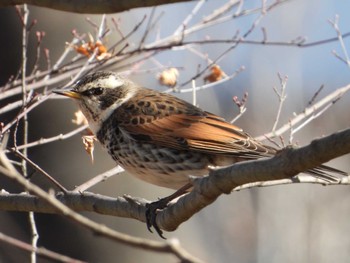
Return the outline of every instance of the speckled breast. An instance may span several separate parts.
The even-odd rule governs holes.
[[[137,140],[119,127],[118,122],[115,118],[111,117],[106,120],[97,134],[97,138],[107,149],[112,158],[128,172],[142,180],[161,186],[170,188],[177,189],[189,182],[188,175],[199,176],[207,175],[210,162],[205,154],[196,152],[173,149],[164,147],[147,142]]]

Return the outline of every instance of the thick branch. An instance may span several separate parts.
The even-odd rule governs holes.
[[[57,213],[62,214],[73,221],[97,234],[99,234],[105,237],[129,246],[151,251],[156,252],[173,254],[182,262],[201,262],[200,260],[194,257],[182,248],[178,242],[171,241],[163,242],[148,240],[127,235],[113,230],[104,225],[99,224],[75,212],[58,200],[53,196],[27,180],[18,173],[13,166],[4,155],[3,152],[0,152],[0,172],[24,187],[30,192],[32,192],[37,195],[39,199],[44,200],[48,204],[56,209]]]
[[[76,191],[71,191],[64,194],[60,193],[56,195],[57,199],[70,208],[75,211],[85,211],[94,212],[102,214],[121,217],[132,218],[145,222],[145,206],[148,201],[144,199],[132,200],[126,197],[120,197],[114,198],[88,192],[81,193]],[[0,210],[25,212],[32,211],[39,213],[57,213],[58,210],[44,200],[36,196],[23,193],[19,194],[12,194],[4,193],[0,195]]]
[[[158,214],[157,219],[157,223],[161,228],[169,231],[177,228],[181,223],[185,221],[194,214],[215,201],[223,193],[229,194],[235,188],[242,185],[254,182],[263,181],[277,180],[289,178],[299,173],[315,167],[334,158],[350,153],[350,128],[317,140],[312,141],[309,145],[296,149],[288,148],[282,151],[274,157],[269,159],[262,159],[254,161],[242,162],[229,167],[212,171],[209,177],[194,180],[194,190],[188,194],[179,199],[176,204],[169,206]]]
[[[74,1],[68,0],[4,0],[0,2],[0,7],[12,6],[16,5],[27,4],[36,6],[45,7],[52,9],[70,12],[79,13],[100,14],[104,14],[121,12],[129,10],[133,8],[146,7],[154,6],[172,3],[192,1],[194,0],[150,0],[146,1],[138,0],[110,0],[106,1],[86,0],[78,0]]]
[[[350,128],[323,138],[315,140],[309,145],[297,149],[289,148],[283,150],[276,156],[272,158],[246,162],[241,162],[229,167],[212,171],[209,177],[194,179],[194,190],[190,193],[182,197],[175,203],[158,213],[157,220],[158,225],[164,230],[173,231],[183,222],[190,218],[194,214],[213,202],[223,193],[228,194],[238,186],[244,185],[255,182],[278,180],[289,178],[299,173],[312,168],[337,157],[350,153]],[[82,194],[75,192],[69,192],[65,195],[61,194],[56,198],[69,207],[76,211],[88,211],[122,217],[133,218],[145,222],[145,205],[147,201],[143,199],[133,199],[129,197],[123,197],[113,198],[85,192]],[[28,195],[22,195],[2,194],[0,197],[0,209],[11,211],[31,211],[47,213],[56,213],[57,210],[53,208],[44,201],[36,197]],[[339,184],[349,184],[349,178],[343,178]],[[323,180],[319,180],[319,183],[326,184]]]

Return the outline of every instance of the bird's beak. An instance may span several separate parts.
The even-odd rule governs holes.
[[[52,92],[60,95],[66,96],[73,99],[81,99],[81,95],[77,92],[73,90],[69,90],[63,91],[59,90],[55,90]]]

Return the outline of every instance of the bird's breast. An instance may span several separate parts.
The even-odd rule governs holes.
[[[189,182],[189,176],[205,176],[208,172],[208,167],[211,163],[208,157],[201,153],[184,150],[180,150],[169,148],[146,142],[139,141],[134,139],[124,131],[120,129],[115,125],[107,124],[107,126],[101,128],[97,135],[98,139],[107,149],[112,158],[128,172],[133,175],[143,180],[156,185],[174,189],[178,189]]]

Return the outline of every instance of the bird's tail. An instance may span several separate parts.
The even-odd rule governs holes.
[[[343,171],[324,165],[321,165],[317,167],[304,172],[311,175],[315,177],[331,183],[335,183],[339,182],[341,176],[349,176],[349,174]]]

